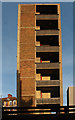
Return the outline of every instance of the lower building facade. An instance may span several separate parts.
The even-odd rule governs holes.
[[[12,97],[12,95],[10,94],[8,94],[8,97],[2,98],[2,107],[17,107],[17,98],[16,97]],[[11,110],[12,110],[12,109],[11,108]]]

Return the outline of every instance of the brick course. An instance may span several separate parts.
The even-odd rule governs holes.
[[[32,21],[35,21],[35,14],[33,13],[21,13],[21,27],[34,27],[35,26],[35,22]],[[28,16],[28,17],[27,18],[27,16]]]
[[[35,106],[35,96],[21,96],[21,98],[20,103],[23,108],[24,106],[27,107],[31,106]]]
[[[35,15],[35,5],[23,5],[22,3],[21,8],[21,12],[30,13],[34,13]]]
[[[20,47],[20,59],[25,59],[23,60],[28,59],[35,59],[35,53],[34,55],[35,48],[35,44],[21,44]]]
[[[35,94],[35,83],[34,85],[35,81],[35,78],[21,78],[21,93],[22,95],[29,94]],[[32,83],[32,84],[31,85],[31,83]]]
[[[35,66],[34,61],[21,61],[20,64],[20,77],[31,77],[35,76]],[[32,82],[31,83],[32,85]]]
[[[30,28],[21,28],[20,33],[20,43],[33,44],[35,44],[35,29],[34,28],[28,29]]]

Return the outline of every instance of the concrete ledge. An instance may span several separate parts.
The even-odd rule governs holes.
[[[38,81],[37,79],[36,83],[36,87],[41,87],[54,86],[60,86],[60,81],[58,80],[50,80],[44,81],[42,80]]]
[[[39,35],[41,36],[42,34],[43,36],[48,35],[59,35],[59,30],[39,30],[41,31],[36,31],[36,36],[40,36]]]
[[[40,99],[36,99],[36,103],[39,104],[60,104],[60,98],[38,98]]]
[[[59,69],[59,63],[37,63],[36,65],[36,69]]]
[[[36,15],[36,20],[58,20],[58,15],[38,15],[40,14]]]
[[[40,46],[36,47],[36,52],[59,52],[59,46],[48,46],[50,45],[47,46],[43,45],[45,46]]]

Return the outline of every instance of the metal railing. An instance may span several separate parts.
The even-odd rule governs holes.
[[[50,115],[54,113],[57,114],[62,114],[71,113],[75,113],[75,106],[55,106],[57,107],[53,106],[55,107],[41,106],[42,107],[38,106],[40,107],[3,107],[2,110],[2,115],[9,115],[10,113],[10,115],[14,114],[18,114],[16,115],[24,113],[25,114],[36,114],[34,113],[44,114],[45,111],[45,114],[48,113],[50,113]]]

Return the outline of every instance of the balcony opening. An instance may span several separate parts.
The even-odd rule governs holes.
[[[37,20],[36,22],[36,26],[40,26],[40,30],[58,30],[58,20]]]
[[[50,79],[53,80],[59,80],[59,69],[48,69],[50,70],[46,69],[36,69],[36,74],[41,74],[41,76],[50,76]]]
[[[60,97],[60,87],[59,86],[55,86],[53,87],[44,87],[46,88],[42,87],[37,87],[37,90],[40,90],[42,94],[43,93],[50,93],[51,98],[55,98]]]
[[[40,14],[57,14],[57,5],[36,5],[36,12],[40,12]]]
[[[37,52],[36,54],[36,58],[40,58],[41,61],[50,61],[50,63],[60,62],[59,61],[59,52]]]
[[[54,35],[52,36],[36,36],[36,41],[39,41],[40,43],[40,45],[46,45],[55,46],[59,46],[59,36],[58,35]]]

